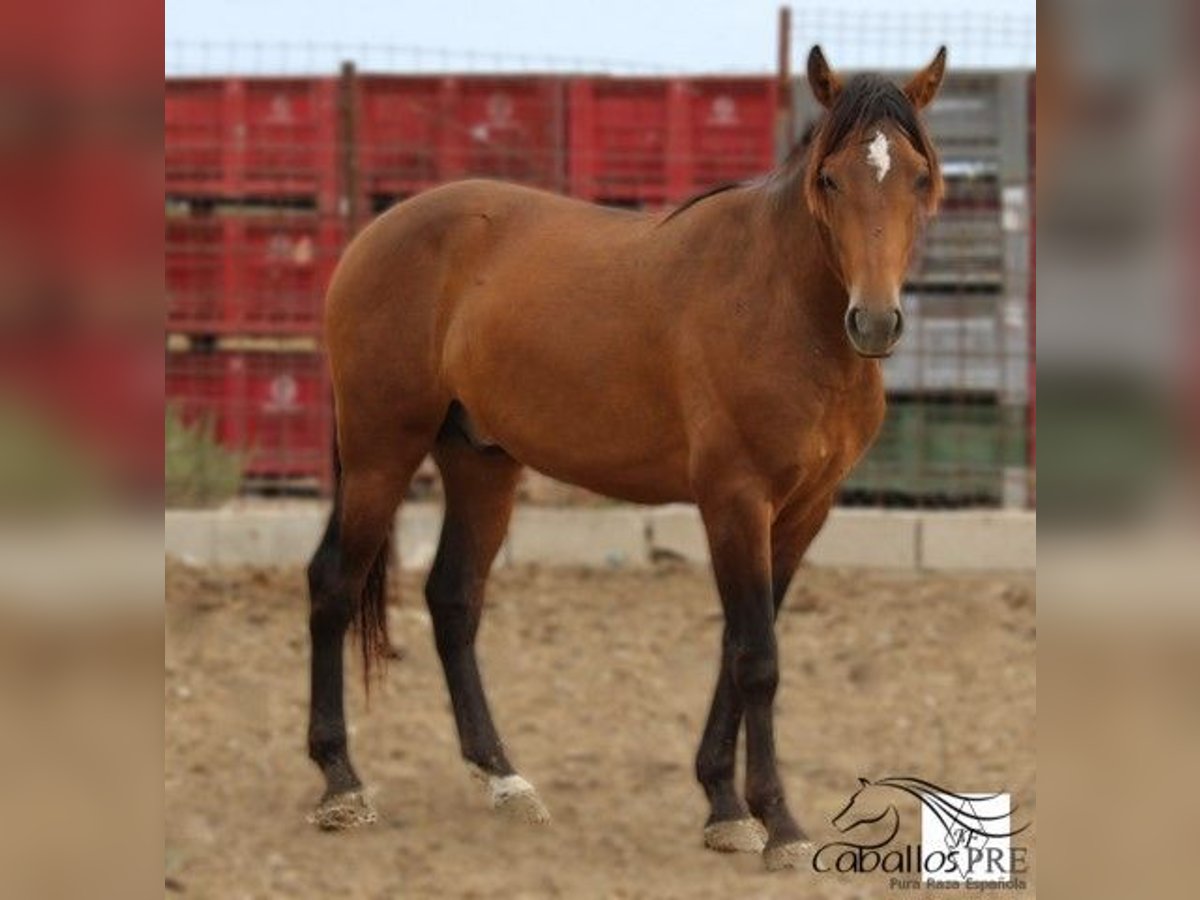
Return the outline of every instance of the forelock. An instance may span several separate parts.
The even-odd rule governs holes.
[[[825,158],[839,150],[852,136],[883,123],[889,123],[899,130],[928,164],[934,187],[930,197],[930,210],[936,207],[942,188],[939,162],[936,151],[913,105],[901,89],[889,80],[875,74],[860,74],[851,78],[845,85],[833,106],[816,127],[808,151],[808,163],[805,175],[805,192],[811,208],[820,206],[816,183],[820,167]]]

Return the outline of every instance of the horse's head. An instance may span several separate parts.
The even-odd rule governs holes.
[[[882,788],[863,778],[859,778],[860,788],[856,790],[842,810],[833,817],[832,824],[840,831],[845,833],[861,825],[871,824],[881,821],[893,807],[887,802],[886,791]]]
[[[845,330],[854,349],[863,356],[880,357],[890,354],[904,327],[899,295],[922,221],[935,212],[943,188],[936,151],[917,114],[931,102],[942,82],[947,51],[943,47],[931,63],[901,88],[875,75],[857,75],[845,82],[831,70],[819,46],[812,49],[808,60],[808,77],[814,96],[828,111],[813,136],[805,174],[805,199],[827,235],[831,262],[846,288],[850,300],[845,315]]]

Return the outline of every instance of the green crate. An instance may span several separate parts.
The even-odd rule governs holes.
[[[892,398],[889,403],[886,419],[876,442],[846,480],[842,490],[843,502],[854,504],[908,506],[1000,505],[1004,499],[1005,469],[1024,465],[1026,450],[1026,411],[1024,406],[1004,405],[988,397],[943,397],[935,399]]]

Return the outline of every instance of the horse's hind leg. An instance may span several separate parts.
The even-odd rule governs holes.
[[[505,754],[488,707],[473,646],[482,613],[486,580],[507,531],[520,465],[500,450],[474,448],[456,429],[446,427],[433,452],[441,473],[445,495],[445,512],[438,551],[425,588],[438,650],[452,702],[462,754],[475,775],[488,785],[492,807],[515,819],[539,823],[549,821],[549,815],[532,786],[518,775]]]
[[[390,551],[384,544],[404,490],[433,438],[423,441],[414,435],[400,446],[387,446],[377,456],[347,465],[339,488],[338,498],[320,546],[309,565],[311,664],[310,717],[308,735],[309,755],[321,770],[327,784],[322,800],[310,818],[319,827],[335,830],[375,821],[376,814],[362,792],[362,784],[349,758],[344,710],[343,659],[344,639],[373,567],[381,565],[380,554]]]

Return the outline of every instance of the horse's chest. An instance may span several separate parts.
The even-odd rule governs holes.
[[[860,393],[829,399],[810,415],[791,421],[785,439],[787,447],[780,447],[778,489],[780,493],[793,494],[798,491],[809,494],[819,494],[833,491],[854,467],[875,439],[883,420],[884,406],[882,394],[868,389]]]
[[[873,414],[865,413],[862,419],[851,421],[842,420],[820,429],[810,451],[814,469],[831,468],[839,481],[850,471],[863,455],[878,431],[878,422]]]
[[[879,427],[879,419],[867,410],[861,418],[850,420],[840,417],[818,429],[817,435],[808,449],[810,468],[815,471],[828,469],[836,480],[840,481],[858,461],[874,439]]]

